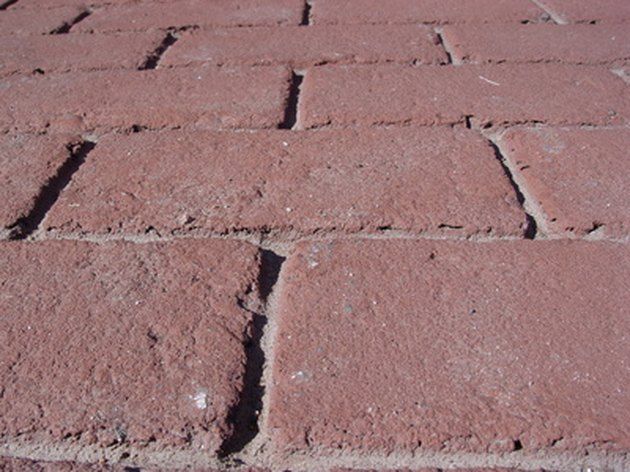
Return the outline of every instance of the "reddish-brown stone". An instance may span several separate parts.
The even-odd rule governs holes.
[[[28,215],[43,187],[53,178],[60,168],[70,157],[69,146],[78,141],[77,137],[65,135],[29,136],[22,136],[0,135],[0,203],[0,235],[8,236],[13,230],[20,230],[15,225],[18,221]]]
[[[278,287],[277,331],[268,425],[277,452],[342,450],[363,453],[422,450],[492,452],[547,449],[580,451],[588,446],[601,450],[629,450],[630,396],[627,386],[630,353],[627,281],[630,277],[630,250],[623,244],[568,241],[505,241],[490,243],[431,241],[360,241],[302,242],[283,267],[283,279]]]
[[[275,127],[283,118],[285,101],[288,90],[289,71],[282,68],[231,69],[204,66],[166,70],[88,72],[28,78],[19,77],[6,79],[0,89],[0,130],[37,131],[49,128],[60,130],[81,130],[127,128],[136,125],[148,127],[170,127],[192,125],[198,128],[231,128],[235,127],[254,128]]]
[[[630,3],[626,0],[542,0],[546,7],[555,14],[555,16],[566,22],[617,22],[630,20]]]
[[[512,165],[522,177],[527,192],[543,210],[545,216],[544,229],[553,235],[565,235],[569,233],[583,235],[594,232],[600,235],[624,238],[630,236],[630,176],[627,171],[628,165],[628,146],[630,142],[630,130],[626,128],[614,129],[558,129],[544,127],[512,130],[505,133],[502,139],[502,148]]]
[[[15,36],[2,39],[3,47],[0,51],[0,75],[8,75],[16,72],[29,74],[34,72],[41,73],[99,69],[139,68],[162,41],[164,34],[159,32],[146,32],[142,34],[124,33],[108,35],[83,35],[71,34],[21,37]]]
[[[0,11],[0,40],[4,46],[5,36],[40,34],[45,34],[50,33],[66,24],[71,23],[77,16],[81,14],[82,9],[73,7],[63,7],[46,10],[20,9]]]
[[[96,11],[76,27],[76,31],[108,31],[143,30],[161,28],[200,26],[204,27],[229,26],[267,26],[299,24],[304,4],[303,0],[268,0],[264,2],[257,0],[214,0],[210,2],[206,0],[180,0],[175,2],[160,2],[142,1],[102,8]]]
[[[443,35],[453,56],[460,61],[479,63],[518,62],[542,62],[553,61],[580,64],[593,64],[610,63],[627,60],[630,55],[630,28],[626,25],[569,25],[561,27],[550,24],[539,24],[535,25],[486,25],[444,26]]]
[[[435,34],[427,26],[417,25],[375,26],[355,25],[345,26],[317,26],[303,27],[218,29],[210,31],[195,31],[182,37],[167,53],[160,64],[166,65],[187,65],[205,62],[223,65],[245,64],[249,65],[272,64],[290,64],[295,67],[303,67],[325,63],[342,63],[415,62],[424,64],[445,63],[447,58]]]
[[[160,234],[191,232],[223,232],[240,229],[257,230],[289,230],[307,233],[322,231],[374,231],[382,228],[428,232],[432,234],[464,234],[523,235],[525,217],[491,147],[476,133],[467,130],[407,128],[356,131],[348,130],[308,132],[276,131],[237,133],[148,133],[103,138],[50,213],[45,228],[56,233],[107,233],[142,234],[152,228]]]
[[[94,244],[56,241],[39,243],[1,243],[0,258],[0,377],[2,381],[0,400],[0,436],[24,439],[32,435],[54,439],[72,437],[84,443],[141,445],[153,442],[161,446],[194,447],[214,452],[233,429],[227,416],[238,401],[243,382],[245,350],[251,316],[236,304],[257,280],[258,260],[256,248],[238,242],[212,241],[138,245],[129,243]]]
[[[386,124],[392,123],[437,124],[462,122],[466,116],[472,116],[482,123],[502,124],[529,121],[542,121],[554,124],[601,124],[623,122],[630,113],[630,103],[628,89],[622,80],[605,69],[549,64],[522,65],[511,64],[490,66],[430,67],[417,68],[397,66],[326,66],[308,71],[302,86],[301,117],[303,127]]]
[[[449,23],[472,22],[489,23],[504,22],[537,21],[546,16],[544,12],[532,2],[524,2],[520,0],[430,0],[417,1],[403,0],[390,0],[386,1],[378,0],[318,0],[313,2],[311,17],[314,24],[331,24],[338,23],[345,24],[368,23]]]

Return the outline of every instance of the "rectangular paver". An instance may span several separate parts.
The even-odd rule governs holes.
[[[0,135],[0,203],[0,235],[8,236],[20,231],[19,222],[29,214],[42,190],[58,172],[63,165],[70,159],[72,145],[79,143],[79,137],[67,135],[23,136]]]
[[[630,28],[626,25],[572,25],[560,26],[552,24],[534,24],[530,25],[494,25],[490,28],[485,25],[445,26],[442,33],[455,60],[478,63],[521,62],[548,62],[553,61],[578,64],[601,64],[627,61],[630,56]]]
[[[630,111],[630,95],[623,81],[605,69],[549,64],[511,65],[445,67],[361,66],[327,66],[313,69],[307,73],[302,86],[301,107],[301,125],[305,127],[414,123],[419,124],[439,124],[461,122],[467,116],[472,116],[482,123],[502,124],[529,121],[541,121],[554,124],[603,124],[624,122]]]
[[[285,231],[307,234],[319,231],[374,231],[380,229],[424,231],[444,235],[522,235],[526,225],[525,216],[507,179],[489,144],[477,134],[469,130],[407,128],[386,130],[301,132],[281,131],[246,133],[147,133],[103,138],[50,213],[45,224],[48,231],[56,233],[141,234],[153,229],[160,234],[199,232],[203,234],[236,230]]]
[[[45,10],[35,9],[11,9],[0,12],[0,40],[4,44],[4,36],[16,36],[48,34],[77,18],[84,10],[79,7],[69,6]]]
[[[179,0],[168,2],[153,2],[149,1],[131,2],[99,9],[77,26],[75,31],[115,31],[144,30],[162,28],[200,26],[205,27],[228,26],[256,26],[299,25],[304,4],[302,0],[267,0],[263,2],[256,0],[214,0],[209,2],[205,0]]]
[[[253,128],[274,127],[282,121],[290,74],[285,68],[222,69],[212,66],[167,70],[87,72],[28,78],[7,78],[0,89],[0,130],[36,131],[48,128],[79,130],[125,128],[135,125],[150,127],[170,127],[192,125],[202,128]]]
[[[445,63],[448,59],[432,30],[422,25],[371,26],[361,25],[345,26],[315,26],[303,27],[219,29],[208,31],[194,31],[182,37],[164,56],[161,65],[185,65],[207,62],[223,65],[244,64],[249,65],[272,64],[290,64],[297,67],[304,67],[316,64],[333,63],[415,62],[423,64]]]
[[[245,352],[251,315],[236,304],[256,281],[258,270],[257,249],[241,242],[213,241],[139,245],[130,243],[95,244],[61,241],[25,244],[0,243],[0,314],[0,376],[3,380],[0,401],[0,434],[4,438],[60,440],[71,436],[80,444],[112,445],[116,444],[190,447],[214,453],[234,428],[227,415],[239,400],[243,383]]]
[[[164,38],[164,34],[159,32],[147,32],[142,34],[126,33],[103,35],[98,34],[88,35],[70,34],[20,37],[14,36],[3,39],[0,51],[0,75],[41,73],[104,69],[135,69],[143,65],[147,58],[160,44]]]
[[[622,238],[630,236],[630,178],[627,171],[629,160],[630,129],[560,129],[544,127],[542,128],[518,129],[506,131],[501,140],[501,146],[506,156],[521,177],[525,191],[542,210],[542,229],[552,235],[588,234],[593,233],[610,237]]]
[[[448,23],[473,22],[484,23],[538,21],[546,16],[544,11],[537,7],[533,2],[517,0],[426,0],[419,1],[406,0],[318,0],[312,2],[311,16],[313,24],[401,23]]]
[[[599,0],[595,1],[589,0],[541,0],[545,7],[554,13],[554,16],[565,22],[583,22],[588,23],[605,22],[609,23],[614,22],[625,22],[630,20],[630,3],[625,0]]]
[[[424,451],[459,452],[507,452],[515,449],[567,451],[625,451],[630,445],[630,394],[627,389],[630,352],[627,334],[630,329],[628,280],[630,276],[630,252],[627,246],[612,243],[507,241],[491,243],[428,241],[327,241],[302,243],[283,267],[277,302],[277,331],[268,425],[277,452],[351,451],[355,454]]]

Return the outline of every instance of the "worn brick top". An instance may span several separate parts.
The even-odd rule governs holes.
[[[242,471],[419,472],[630,470],[630,2],[626,0],[0,0],[0,471]]]

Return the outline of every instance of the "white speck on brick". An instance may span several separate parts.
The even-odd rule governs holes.
[[[207,393],[204,391],[200,391],[195,394],[195,395],[190,397],[193,401],[195,405],[198,409],[202,409],[202,410],[207,408]]]

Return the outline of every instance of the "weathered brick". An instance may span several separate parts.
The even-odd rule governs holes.
[[[242,385],[250,315],[236,304],[256,281],[259,259],[255,248],[242,243],[222,241],[140,245],[128,243],[98,244],[64,241],[37,243],[2,243],[0,253],[0,314],[0,376],[3,380],[0,401],[0,435],[57,439],[72,436],[85,443],[142,445],[153,442],[160,446],[195,447],[214,452],[233,429],[227,414],[238,402]]]
[[[0,75],[7,75],[15,73],[42,73],[100,69],[137,68],[143,64],[148,56],[160,45],[165,35],[159,32],[146,32],[141,34],[127,33],[104,35],[82,35],[72,34],[20,37],[14,36],[3,39],[3,47],[0,51]]]
[[[303,4],[303,0],[270,0],[263,2],[256,0],[214,0],[210,2],[203,0],[180,0],[176,2],[138,2],[106,7],[96,11],[76,27],[76,31],[109,31],[142,30],[161,28],[199,26],[249,26],[298,25],[301,19]]]
[[[3,36],[41,34],[51,33],[51,32],[76,18],[83,10],[75,7],[61,7],[47,10],[23,9],[7,10],[0,12],[0,37],[3,44],[6,38]]]
[[[102,465],[84,464],[74,462],[66,461],[55,462],[51,461],[44,461],[13,457],[0,457],[0,470],[4,472],[106,472],[122,472],[124,467],[115,467]]]
[[[506,241],[487,243],[432,241],[361,241],[302,242],[284,266],[277,299],[277,330],[268,427],[277,452],[339,450],[368,453],[396,451],[499,452],[521,447],[525,450],[581,451],[585,446],[610,451],[630,448],[630,395],[627,388],[627,362],[630,356],[627,281],[630,277],[630,251],[627,245],[578,241]]]
[[[556,61],[565,63],[588,64],[611,63],[615,61],[623,61],[630,57],[630,29],[625,25],[572,25],[562,26],[547,24],[535,25],[491,25],[493,27],[472,25],[460,26],[444,26],[443,34],[451,52],[458,60],[478,63],[519,62],[537,62]]]
[[[545,213],[544,230],[554,235],[565,235],[569,233],[583,235],[594,232],[614,237],[630,237],[630,177],[627,172],[630,129],[557,129],[545,127],[542,128],[516,129],[506,132],[502,138],[502,147],[507,156],[522,177],[526,190]]]
[[[136,125],[154,127],[194,125],[201,128],[274,127],[283,119],[285,98],[288,92],[289,71],[282,68],[230,69],[205,66],[201,67],[164,70],[91,72],[27,78],[21,77],[6,79],[0,89],[0,129],[13,129],[23,131],[38,131],[46,128],[66,130],[80,130],[103,129]]]
[[[210,31],[195,31],[181,38],[167,53],[161,61],[162,65],[188,65],[203,62],[224,65],[244,64],[248,65],[271,64],[290,64],[295,67],[304,67],[316,64],[331,63],[419,62],[424,64],[445,63],[448,59],[431,29],[420,25],[375,26],[356,25],[352,26],[318,26],[302,27],[218,29]]]
[[[151,228],[161,234],[195,232],[203,234],[243,229],[312,232],[321,231],[373,231],[384,228],[423,231],[433,234],[462,235],[476,234],[523,235],[525,216],[490,146],[474,132],[466,130],[407,128],[387,130],[295,132],[279,131],[248,133],[143,133],[126,137],[114,136],[103,138],[50,213],[46,221],[46,230],[57,233],[106,233],[143,234]]]
[[[489,66],[431,67],[418,68],[388,65],[376,66],[325,66],[308,71],[302,86],[301,113],[302,126],[309,128],[330,125],[366,125],[394,123],[440,124],[460,122],[467,116],[472,116],[483,123],[503,124],[530,121],[543,121],[553,124],[601,124],[623,122],[630,112],[630,103],[628,90],[623,81],[605,69],[551,64],[518,65],[519,64]]]
[[[503,22],[536,21],[545,16],[545,12],[539,8],[532,2],[525,2],[518,0],[428,0],[419,1],[409,0],[389,0],[385,2],[381,0],[318,0],[313,2],[311,15],[313,24],[325,24],[390,23],[449,23],[472,22],[490,23]]]
[[[41,190],[55,175],[61,167],[70,157],[69,146],[78,141],[77,137],[66,135],[50,135],[37,137],[0,135],[0,202],[0,235],[9,236],[11,232],[19,230],[15,223],[27,216],[32,209]]]
[[[554,15],[567,22],[601,22],[599,21],[612,22],[625,21],[630,20],[630,3],[625,0],[600,0],[596,1],[588,0],[542,0],[547,8],[554,12]]]

